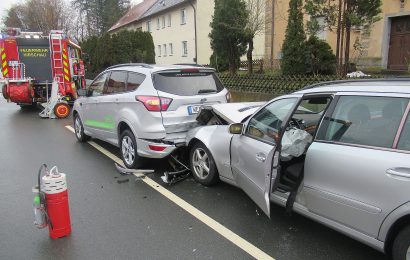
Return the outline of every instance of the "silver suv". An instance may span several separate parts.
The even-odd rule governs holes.
[[[87,90],[77,90],[80,98],[76,100],[73,110],[74,126],[77,138],[81,143],[92,137],[105,141],[120,147],[121,155],[125,165],[130,168],[138,167],[142,161],[140,157],[163,158],[172,153],[177,147],[185,144],[186,132],[197,125],[196,117],[202,105],[209,104],[225,103],[229,101],[230,96],[217,77],[213,69],[193,66],[175,65],[164,66],[141,64],[124,64],[110,67],[96,77]]]
[[[195,179],[205,185],[211,185],[220,180],[237,186],[246,192],[266,214],[270,214],[271,202],[284,206],[288,212],[292,210],[348,235],[376,249],[392,255],[394,260],[410,260],[410,80],[363,80],[355,81],[323,83],[294,93],[276,98],[263,105],[252,114],[247,113],[261,104],[249,104],[240,108],[236,103],[216,105],[203,109],[198,117],[206,126],[193,129],[188,133],[187,140],[190,149],[190,165]],[[212,109],[214,118],[202,116]]]

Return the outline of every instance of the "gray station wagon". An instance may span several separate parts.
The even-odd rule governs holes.
[[[311,86],[294,93],[276,98],[263,105],[251,104],[241,107],[234,103],[217,105],[203,109],[197,118],[204,126],[193,129],[188,133],[187,144],[190,148],[190,166],[196,180],[205,185],[211,185],[220,180],[239,187],[269,216],[271,202],[284,206],[288,212],[294,211],[317,221],[392,256],[396,260],[410,260],[410,80],[362,80],[356,81],[329,82]]]

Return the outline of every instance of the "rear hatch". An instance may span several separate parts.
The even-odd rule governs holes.
[[[227,97],[228,92],[219,80],[213,70],[198,68],[189,68],[185,69],[171,70],[161,71],[153,74],[153,79],[154,85],[162,102],[170,102],[165,111],[161,111],[163,124],[167,135],[164,141],[170,141],[174,143],[185,143],[186,132],[190,129],[198,125],[196,117],[200,111],[202,106],[228,102]]]

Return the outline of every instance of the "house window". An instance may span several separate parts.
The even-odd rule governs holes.
[[[161,29],[160,28],[160,19],[158,16],[157,21],[157,30]]]
[[[185,9],[181,9],[181,24],[183,24],[181,25],[186,24],[186,10]]]
[[[165,44],[163,44],[163,56],[166,57],[167,55],[167,45]]]
[[[318,28],[316,35],[319,39],[326,40],[326,26],[325,17],[321,16],[317,17],[311,18],[315,20],[316,20]]]
[[[182,56],[185,57],[188,55],[187,42],[188,41],[182,41]]]
[[[161,57],[161,45],[158,45],[158,57]]]
[[[171,26],[172,19],[171,14],[168,14],[168,27],[172,27]]]
[[[169,56],[173,56],[173,44],[171,43],[169,43]]]
[[[149,32],[151,32],[151,21],[150,20],[146,22],[146,30]]]
[[[165,16],[162,16],[162,28],[165,28],[166,21],[165,20]]]

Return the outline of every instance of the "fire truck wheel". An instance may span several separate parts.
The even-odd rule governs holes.
[[[3,96],[6,100],[10,97],[9,96],[7,92],[7,88],[5,84],[4,84],[2,88],[2,92]]]
[[[70,106],[66,103],[57,103],[54,108],[54,114],[55,114],[57,118],[65,118],[69,116],[70,112]]]

